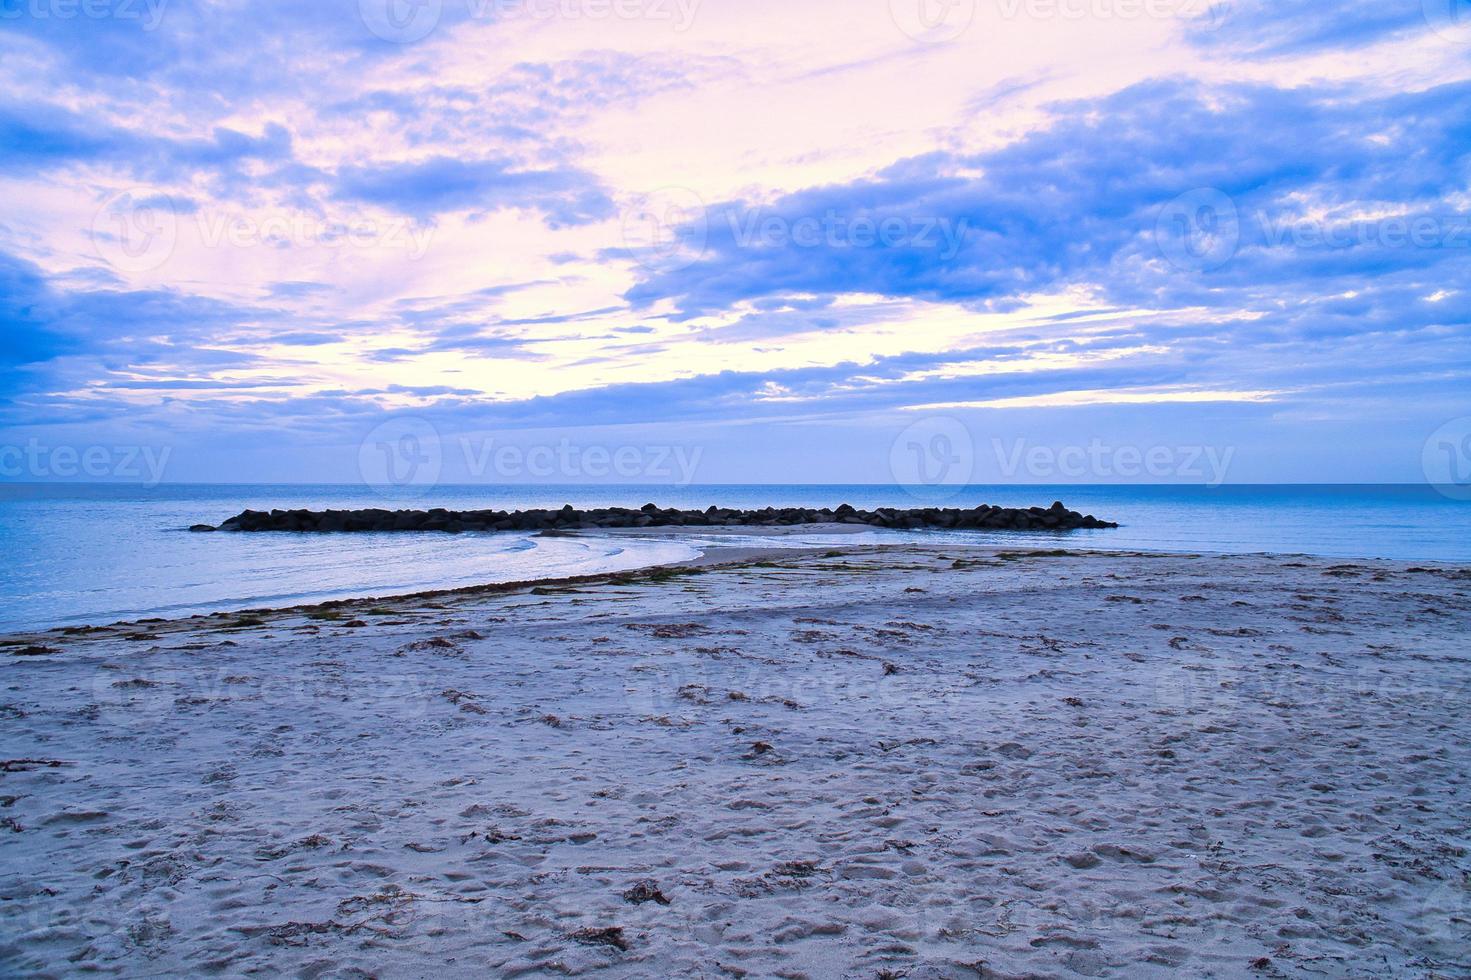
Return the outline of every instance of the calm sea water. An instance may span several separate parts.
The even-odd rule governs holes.
[[[1267,552],[1471,563],[1471,503],[1448,499],[1428,486],[1039,487],[1035,486],[971,486],[942,499],[922,501],[896,486],[698,486],[694,487],[440,486],[409,500],[389,500],[362,486],[167,485],[154,488],[120,485],[0,485],[0,631],[203,612],[626,569],[693,557],[711,539],[696,534],[670,539],[617,535],[545,539],[517,533],[456,536],[400,534],[306,535],[274,534],[191,534],[184,529],[195,523],[217,523],[243,509],[389,507],[503,508],[674,505],[683,507],[896,506],[1048,505],[1054,500],[1124,525],[1116,530],[1071,532],[1067,546],[1237,553]],[[944,533],[947,539],[1031,545],[1057,541],[1056,536],[1017,533],[871,532],[861,540],[921,539]],[[793,546],[812,542],[802,536],[783,542]]]

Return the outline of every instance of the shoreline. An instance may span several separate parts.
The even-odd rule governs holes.
[[[610,584],[715,567],[727,564],[736,565],[758,560],[767,555],[802,554],[823,549],[732,549],[737,554],[725,561],[715,560],[709,552],[686,561],[583,575],[539,578],[500,583],[488,583],[433,590],[340,598],[278,607],[243,607],[179,617],[152,617],[92,625],[54,626],[36,630],[0,633],[0,650],[36,639],[89,636],[145,627],[154,630],[175,632],[204,626],[214,621],[243,617],[287,617],[345,608],[517,593],[536,588]]]
[[[979,544],[968,542],[917,542],[902,541],[857,545],[836,541],[831,546],[819,545],[803,548],[775,548],[714,546],[687,560],[581,575],[540,577],[504,582],[479,583],[447,588],[348,596],[276,606],[252,606],[244,599],[239,606],[182,616],[150,616],[106,622],[49,626],[0,632],[0,655],[9,647],[21,646],[48,638],[58,639],[145,628],[175,631],[220,620],[249,616],[287,616],[359,606],[370,607],[393,603],[518,592],[536,588],[603,584],[694,569],[703,570],[728,565],[739,565],[785,556],[803,556],[840,548],[869,551],[909,548],[949,548],[981,553],[1008,552],[1064,552],[1077,556],[1217,558],[1250,557],[1275,560],[1286,559],[1343,564],[1390,564],[1426,567],[1443,571],[1471,570],[1471,562],[1318,555],[1296,552],[1218,552],[1199,550],[1157,550],[1134,548],[1067,548],[1065,536],[1056,542]],[[612,537],[677,537],[694,532],[701,536],[784,537],[813,534],[840,536],[861,534],[875,529],[846,523],[811,526],[743,526],[694,528],[680,526],[598,529],[595,533]],[[580,537],[582,530],[547,530],[536,536]]]

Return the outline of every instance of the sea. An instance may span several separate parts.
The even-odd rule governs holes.
[[[412,499],[392,498],[364,485],[0,484],[0,633],[362,597],[634,569],[692,558],[714,544],[756,543],[793,547],[830,543],[833,538],[806,534],[776,539],[715,536],[695,530],[675,535],[586,534],[574,537],[542,537],[516,532],[457,535],[399,533],[338,535],[190,533],[191,524],[217,524],[244,509],[406,508],[501,509],[659,505],[686,508],[838,507],[978,506],[1049,506],[1053,501],[1122,525],[1118,529],[1045,532],[866,531],[842,539],[848,543],[926,540],[1029,546],[1218,553],[1275,553],[1471,564],[1471,505],[1427,485],[1121,486],[1008,485],[928,488],[922,497],[902,486],[789,485],[595,486],[464,485],[417,488]]]

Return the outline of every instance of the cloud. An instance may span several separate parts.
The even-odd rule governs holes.
[[[1419,0],[1347,0],[1329,5],[1308,0],[1220,0],[1211,4],[1208,13],[1193,20],[1188,34],[1194,43],[1223,52],[1260,57],[1279,57],[1338,49],[1351,49],[1428,31],[1427,6]]]
[[[285,333],[272,333],[269,337],[269,343],[290,346],[316,346],[343,343],[346,338],[340,334],[312,332],[289,332]]]
[[[279,123],[267,123],[258,136],[223,127],[214,127],[208,137],[174,138],[123,128],[99,117],[88,118],[54,104],[34,102],[0,109],[0,164],[13,176],[26,176],[52,172],[74,166],[107,168],[133,179],[166,182],[186,181],[201,173],[218,179],[220,188],[239,188],[248,183],[271,184],[286,171],[298,178],[312,177],[310,170],[295,169],[291,134]],[[168,200],[180,213],[191,214],[199,209],[194,199],[160,193],[149,200]],[[266,172],[247,175],[247,166],[267,164]]]
[[[333,285],[319,282],[297,281],[283,281],[270,284],[266,289],[266,297],[274,299],[296,300],[331,293],[336,289]]]
[[[6,341],[0,345],[0,371],[5,375],[7,388],[18,383],[12,372],[16,367],[48,361],[72,348],[72,341],[56,329],[56,319],[60,303],[38,268],[28,262],[0,251],[0,326]]]
[[[315,72],[300,70],[303,64],[321,65],[328,60],[344,72],[362,71],[381,61],[403,57],[404,48],[374,35],[366,24],[359,0],[315,0],[307,5],[290,0],[96,0],[84,5],[6,3],[12,15],[0,19],[0,36],[19,53],[43,52],[70,77],[91,78],[94,85],[131,86],[138,83],[197,88],[204,98],[278,91],[308,82]],[[445,3],[439,21],[446,29],[470,19],[469,4]]]
[[[940,153],[904,160],[867,179],[787,194],[767,204],[722,203],[709,209],[691,236],[705,240],[704,253],[686,267],[651,272],[624,295],[637,308],[671,300],[686,318],[757,304],[864,293],[1003,310],[1025,295],[1085,284],[1126,306],[1247,305],[1253,296],[1279,289],[1278,301],[1315,292],[1331,281],[1407,273],[1428,282],[1468,263],[1468,249],[1451,247],[1464,168],[1471,159],[1471,84],[1460,82],[1416,93],[1366,97],[1349,90],[1325,95],[1247,84],[1207,89],[1190,81],[1141,84],[1099,101],[1059,105],[1052,125],[993,152],[972,156]],[[1215,191],[1237,211],[1240,245],[1218,269],[1178,262],[1160,238],[1161,219],[1176,200],[1201,189]],[[1409,221],[1437,220],[1448,238],[1446,248],[1408,247],[1380,233],[1385,209]],[[1301,247],[1297,231],[1315,226],[1345,247]],[[1367,226],[1355,211],[1366,206],[1372,212]],[[882,240],[886,224],[896,229],[892,240]]]
[[[88,162],[108,157],[120,158],[137,145],[131,137],[111,129],[99,132],[70,113],[56,111],[58,107],[33,105],[22,107],[0,108],[0,157],[9,172],[35,170],[61,163],[79,161]]]
[[[210,340],[243,326],[269,322],[269,313],[175,290],[99,288],[61,289],[34,264],[0,250],[0,325],[6,337],[0,364],[7,388],[15,392],[55,390],[73,385],[66,363],[84,361],[92,366],[88,373],[121,371],[160,363],[193,365],[201,372],[256,364],[254,354],[210,348]]]
[[[551,227],[580,224],[611,217],[614,205],[593,175],[575,168],[541,169],[524,167],[505,159],[466,161],[442,156],[423,161],[349,167],[338,172],[334,198],[374,204],[424,221],[446,212],[488,212],[511,208],[538,210]]]
[[[152,390],[247,390],[277,388],[288,388],[302,386],[302,382],[289,379],[263,379],[243,381],[159,378],[155,379],[129,379],[108,381],[105,387],[115,389]]]

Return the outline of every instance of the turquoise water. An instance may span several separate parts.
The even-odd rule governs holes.
[[[685,507],[837,506],[1044,505],[1060,498],[1072,508],[1123,524],[1119,529],[1071,532],[1067,546],[1240,553],[1264,552],[1471,563],[1471,503],[1449,499],[1427,486],[1092,486],[970,486],[941,499],[921,500],[896,486],[702,486],[678,487],[439,486],[408,500],[390,500],[362,486],[172,485],[0,485],[0,631],[306,602],[630,568],[692,557],[704,539],[597,535],[580,538],[539,538],[515,533],[450,537],[408,534],[294,535],[191,534],[184,529],[195,523],[217,523],[243,509],[389,507],[505,508],[660,504]],[[873,540],[921,539],[943,533],[948,539],[1035,545],[1058,540],[1045,534],[917,532],[902,536],[874,531]]]

